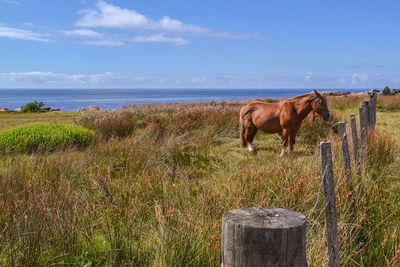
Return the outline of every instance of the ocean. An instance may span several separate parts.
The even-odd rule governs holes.
[[[180,103],[219,100],[235,100],[270,97],[290,97],[306,93],[312,91],[309,89],[0,89],[0,106],[13,110],[35,100],[43,102],[46,107],[54,108],[58,108],[64,111],[75,111],[81,107],[86,108],[91,105],[96,105],[103,109],[116,109],[121,108],[125,105],[157,103],[168,103],[175,102]],[[342,90],[351,92],[362,91],[364,89],[351,89],[349,90]],[[328,89],[332,91],[338,89]]]

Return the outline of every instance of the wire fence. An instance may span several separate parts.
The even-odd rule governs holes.
[[[322,174],[319,188],[317,194],[317,198],[313,207],[309,214],[305,217],[308,219],[315,211],[318,205],[323,185],[323,181],[326,174],[327,169],[328,171],[328,166],[325,166],[324,171]],[[318,221],[318,220],[324,211],[328,204],[327,202],[321,210],[318,216],[314,221],[311,226],[309,231],[307,232],[306,237],[307,237]],[[342,166],[339,178],[335,188],[337,188],[338,185],[341,179],[343,168]],[[332,159],[335,159],[340,150],[340,148],[338,148],[335,152],[332,157]],[[341,140],[343,140],[343,137],[341,137]]]
[[[321,176],[321,181],[317,193],[317,197],[312,209],[306,217],[307,221],[317,208],[320,201],[320,195],[324,185],[324,191],[333,191],[329,192],[325,192],[325,204],[316,218],[311,224],[310,228],[306,234],[306,238],[308,237],[318,222],[324,211],[325,211],[327,223],[326,224],[328,238],[329,266],[340,266],[337,223],[336,206],[335,193],[345,183],[343,177],[345,177],[349,185],[350,194],[354,193],[352,185],[351,176],[350,156],[347,139],[347,130],[344,122],[342,122],[340,126],[342,127],[340,138],[343,155],[343,164],[339,173],[336,184],[333,181],[333,171],[332,169],[330,178],[334,187],[329,189],[326,184],[327,183],[329,188],[329,182],[326,181],[329,167],[333,169],[332,162],[336,157],[340,150],[340,147],[332,154],[330,146],[330,142],[321,142],[321,154],[322,162],[326,164],[323,168],[323,172]],[[364,165],[366,165],[367,150],[366,146],[367,144],[366,140],[368,135],[368,130],[374,130],[376,122],[376,109],[377,95],[372,95],[370,101],[364,101],[359,111],[360,121],[361,147]],[[354,157],[356,172],[359,176],[361,173],[360,164],[358,156],[358,137],[354,113],[349,116],[352,124],[351,126],[353,133],[352,135],[353,139]],[[329,143],[329,149],[324,152],[329,151],[330,155],[323,155],[322,144],[324,143]],[[331,197],[326,195],[332,193]],[[344,168],[347,171],[344,173]],[[329,205],[329,210],[326,209]],[[305,266],[308,266],[307,261]]]

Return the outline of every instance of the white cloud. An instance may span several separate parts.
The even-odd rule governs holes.
[[[178,20],[169,18],[168,16],[164,16],[161,20],[155,21],[142,14],[139,13],[134,10],[124,9],[101,0],[96,5],[97,9],[88,9],[81,11],[83,17],[77,22],[77,26],[88,27],[120,28],[123,29],[140,29],[176,32],[204,32],[208,31],[207,29],[193,25],[185,24]]]
[[[370,76],[372,75],[364,74],[353,74],[352,77],[351,84],[354,85],[361,84],[366,82],[373,77]]]
[[[138,13],[133,10],[123,9],[117,6],[112,5],[102,1],[97,2],[97,9],[87,9],[80,12],[85,15],[76,23],[78,26],[89,27],[95,27],[118,28],[146,28],[152,21],[143,15]]]
[[[352,86],[361,87],[367,86],[372,87],[381,87],[387,85],[396,87],[400,87],[400,75],[390,75],[368,74],[363,74],[354,73],[351,77],[351,84]]]
[[[11,4],[19,6],[21,4],[17,1],[13,0],[0,0],[0,4],[1,3]]]
[[[83,42],[83,44],[88,45],[104,46],[108,46],[113,47],[120,46],[124,45],[124,43],[120,41],[104,40],[100,40],[98,41],[87,41]]]
[[[187,24],[177,19],[170,18],[169,16],[165,16],[158,20],[154,20],[145,15],[141,14],[134,10],[122,8],[108,3],[102,0],[99,0],[94,8],[83,10],[79,12],[83,16],[77,21],[76,25],[80,27],[103,28],[113,28],[127,30],[131,30],[152,32],[147,37],[141,36],[134,38],[142,41],[154,39],[154,32],[163,34],[165,33],[178,35],[187,34],[207,36],[222,38],[239,39],[267,39],[263,35],[256,33],[237,34],[226,32],[215,32],[207,28],[195,25]],[[157,42],[162,42],[162,39],[166,42],[175,44],[184,43],[183,39],[172,40],[170,36],[164,38],[159,38]]]
[[[310,82],[306,83],[304,79],[305,75],[286,75],[280,74],[258,75],[223,74],[219,75],[163,75],[121,74],[108,72],[102,73],[85,74],[81,73],[68,74],[64,73],[42,72],[0,73],[0,88],[250,88],[323,88],[382,88],[386,85],[392,88],[400,88],[400,75],[396,75],[358,74],[343,76],[326,76],[313,74],[313,78]],[[353,77],[363,77],[353,85]]]
[[[256,33],[235,34],[228,32],[217,32],[204,27],[188,24],[176,19],[165,16],[157,20],[152,19],[131,9],[122,8],[116,5],[110,4],[103,0],[99,0],[94,7],[79,11],[82,16],[76,23],[77,26],[84,27],[79,29],[59,31],[59,33],[69,37],[77,37],[84,38],[82,44],[88,45],[107,46],[121,46],[129,42],[154,43],[166,43],[176,45],[185,45],[189,43],[188,36],[204,36],[221,38],[240,39],[267,39],[263,35]],[[0,37],[43,42],[50,42],[49,35],[36,32],[32,30],[35,25],[28,22],[23,24],[23,28],[31,28],[31,30],[20,28],[15,28],[6,26],[0,23]],[[111,28],[128,31],[128,33],[115,32],[111,34],[108,32],[95,31],[87,28]],[[13,0],[0,0],[0,2],[9,4],[20,5],[19,1]],[[132,32],[138,33],[138,36],[132,37]],[[89,4],[85,1],[81,0],[82,4]],[[104,39],[93,41],[93,38]]]
[[[155,23],[155,27],[157,30],[157,28],[168,31],[173,32],[183,32],[202,33],[206,33],[211,31],[207,29],[202,27],[186,24],[180,21],[175,19],[171,19],[170,17],[166,16],[164,16],[161,20]]]
[[[86,29],[75,29],[77,30],[62,31],[63,34],[67,36],[81,37],[96,38],[101,36],[101,34],[95,31]]]
[[[41,72],[34,71],[30,72],[7,73],[0,73],[0,81],[5,83],[10,82],[17,84],[21,84],[19,83],[26,84],[24,83],[35,84],[36,86],[54,84],[66,82],[73,80],[76,75],[71,75],[69,78],[66,74],[47,72]]]
[[[187,40],[180,37],[169,37],[159,34],[158,35],[142,36],[137,36],[132,39],[133,42],[155,43],[169,43],[177,45],[185,45],[189,42]]]
[[[304,79],[305,83],[308,83],[312,80],[313,74],[314,73],[310,72],[306,74]]]
[[[3,37],[15,39],[30,40],[42,42],[49,42],[50,40],[46,38],[45,39],[46,35],[38,33],[36,33],[30,30],[26,30],[22,29],[14,28],[3,26],[0,23],[0,37]]]

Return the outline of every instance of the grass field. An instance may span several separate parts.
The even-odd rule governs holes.
[[[355,204],[350,201],[343,175],[339,138],[332,128],[337,121],[349,121],[348,114],[357,113],[362,97],[330,97],[329,101],[333,113],[331,122],[326,124],[318,120],[314,125],[308,117],[299,133],[294,155],[279,158],[280,142],[275,135],[257,134],[254,144],[256,154],[239,147],[238,134],[238,112],[245,101],[227,101],[187,104],[133,106],[124,110],[87,113],[0,114],[1,130],[31,122],[76,123],[97,131],[95,141],[83,150],[69,149],[53,153],[45,152],[30,154],[9,153],[0,155],[0,235],[0,263],[5,266],[38,265],[43,266],[63,264],[91,266],[220,266],[221,219],[224,212],[239,207],[260,206],[292,209],[308,215],[315,204],[321,180],[319,142],[323,140],[331,140],[333,144],[341,265],[346,266],[398,266],[400,262],[400,154],[399,146],[400,130],[400,97],[378,98],[377,131],[369,137],[368,164],[361,178],[354,177],[355,191]],[[316,220],[324,205],[320,200],[314,213],[308,218],[307,227],[316,224],[307,237],[307,257],[309,266],[326,265],[328,257],[326,246],[325,219],[323,215]]]
[[[15,126],[23,125],[29,123],[37,122],[60,123],[70,123],[74,122],[74,118],[78,117],[78,113],[74,112],[49,112],[45,113],[0,113],[0,131]]]

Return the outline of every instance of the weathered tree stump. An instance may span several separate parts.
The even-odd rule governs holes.
[[[306,218],[303,214],[289,210],[277,208],[242,208],[226,212],[223,217],[222,224],[222,239],[221,246],[223,267],[266,266],[299,266],[304,267],[306,260]]]

